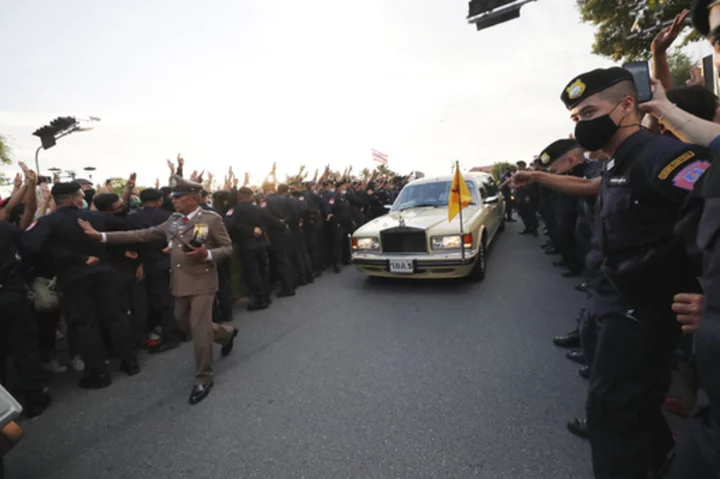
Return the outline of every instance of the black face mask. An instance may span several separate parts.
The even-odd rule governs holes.
[[[608,144],[620,127],[612,120],[610,115],[622,103],[618,103],[609,113],[590,120],[580,121],[575,125],[575,138],[584,149],[591,151],[599,150]]]

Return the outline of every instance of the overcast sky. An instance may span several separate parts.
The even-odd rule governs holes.
[[[611,64],[608,60],[590,55],[593,27],[582,24],[572,0],[541,0],[523,7],[520,19],[479,32],[465,22],[468,0],[365,0],[350,3],[333,0],[127,0],[120,2],[89,0],[4,0],[0,18],[0,134],[8,136],[16,159],[31,162],[39,140],[30,133],[58,115],[95,116],[103,118],[93,131],[74,134],[40,155],[42,169],[52,166],[78,170],[90,165],[98,168],[97,178],[138,172],[139,184],[150,185],[156,178],[167,179],[165,160],[182,151],[189,169],[206,169],[221,177],[231,164],[237,172],[249,171],[260,180],[277,160],[279,173],[294,172],[304,163],[311,171],[328,163],[339,169],[350,163],[356,171],[372,166],[371,147],[390,155],[390,167],[404,173],[416,169],[432,174],[450,173],[451,160],[458,159],[464,168],[506,160],[530,159],[549,143],[572,132],[572,125],[559,97],[562,87],[577,73]]]

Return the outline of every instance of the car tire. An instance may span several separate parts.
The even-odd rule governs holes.
[[[475,264],[469,276],[468,277],[470,281],[478,282],[482,281],[485,277],[486,273],[487,261],[487,254],[486,241],[484,236],[481,240],[480,247],[477,255]]]

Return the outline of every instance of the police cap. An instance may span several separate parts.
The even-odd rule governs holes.
[[[199,193],[203,190],[203,186],[199,183],[184,179],[178,175],[173,175],[170,182],[170,186],[172,187],[172,197],[180,197],[185,195],[189,193]]]
[[[562,92],[561,99],[567,108],[571,109],[582,101],[594,94],[607,89],[623,81],[633,81],[633,77],[631,73],[623,68],[619,67],[612,67],[607,69],[597,69],[581,74],[568,83]]]
[[[81,185],[75,181],[65,182],[58,183],[53,186],[50,193],[54,196],[61,196],[75,194],[81,189]]]
[[[545,148],[538,158],[539,162],[542,166],[547,166],[558,160],[564,155],[570,151],[577,148],[581,148],[580,144],[574,139],[566,139],[568,138],[555,141]]]
[[[165,197],[162,191],[152,188],[148,188],[140,191],[140,200],[143,202],[156,201],[161,200]]]
[[[708,36],[710,32],[709,17],[710,9],[715,6],[720,6],[720,0],[695,0],[692,7],[691,16],[693,25],[696,31],[704,37]]]

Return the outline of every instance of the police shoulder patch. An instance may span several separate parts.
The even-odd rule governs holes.
[[[672,178],[672,182],[675,187],[687,190],[692,190],[695,184],[705,173],[710,166],[710,162],[702,160],[698,160],[693,162],[686,166]]]
[[[659,174],[658,179],[662,180],[666,180],[670,175],[674,171],[683,164],[695,157],[695,153],[692,151],[687,151],[681,155],[676,158],[665,166]]]

